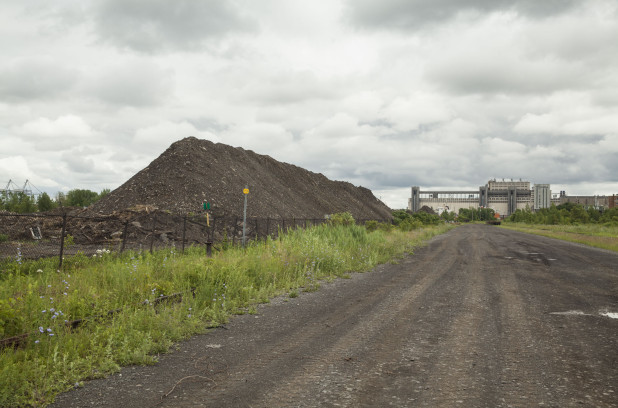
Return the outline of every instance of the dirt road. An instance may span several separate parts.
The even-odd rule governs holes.
[[[162,356],[157,366],[126,368],[108,379],[92,381],[81,388],[57,397],[56,407],[386,407],[618,407],[618,261],[618,254],[490,226],[470,225],[457,228],[437,238],[397,264],[383,265],[370,272],[326,284],[317,292],[302,294],[296,298],[278,299],[259,309],[259,314],[234,317],[227,326],[182,343],[176,352]]]

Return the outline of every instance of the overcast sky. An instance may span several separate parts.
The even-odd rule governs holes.
[[[0,0],[0,184],[29,182],[49,194],[81,187],[96,191],[119,186],[161,154],[172,143],[189,135],[248,149],[341,180],[368,187],[391,208],[404,208],[414,184],[424,189],[477,188],[491,178],[523,179],[536,183],[552,183],[552,191],[566,190],[568,194],[618,194],[618,2],[614,0],[187,0]]]

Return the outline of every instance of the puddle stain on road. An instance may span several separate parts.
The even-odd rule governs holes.
[[[551,312],[548,314],[553,315],[563,315],[584,316],[597,316],[597,314],[584,313],[583,311],[577,310],[570,310],[572,311],[556,312]],[[614,319],[618,319],[618,313],[616,312],[612,312],[602,311],[604,312],[599,312],[598,315],[611,318]]]

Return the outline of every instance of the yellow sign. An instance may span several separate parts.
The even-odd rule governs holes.
[[[249,194],[249,190],[250,189],[246,188],[244,189],[243,190],[244,195],[245,194]]]

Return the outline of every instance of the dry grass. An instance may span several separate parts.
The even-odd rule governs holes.
[[[614,251],[618,252],[618,227],[606,226],[590,224],[582,225],[536,225],[517,223],[504,224],[500,227],[519,231],[582,244]]]

